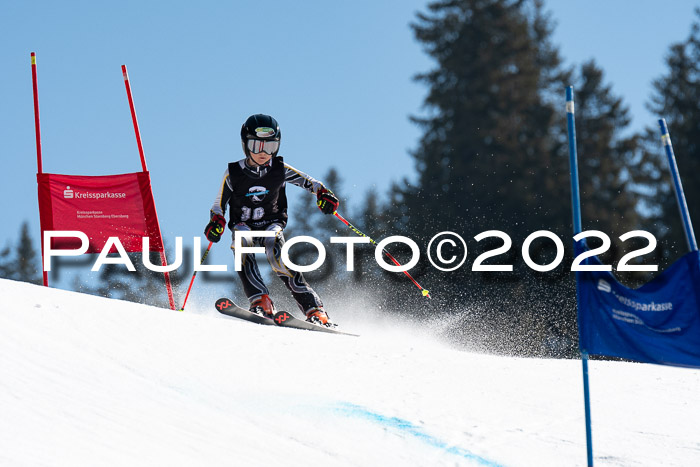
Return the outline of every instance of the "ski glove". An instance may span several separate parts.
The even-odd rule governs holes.
[[[220,215],[216,214],[212,216],[210,221],[206,227],[204,233],[207,239],[212,242],[216,243],[220,240],[225,228],[226,223],[226,219]]]
[[[320,188],[317,193],[317,204],[320,210],[325,214],[333,214],[337,209],[339,205],[339,201],[332,191],[325,188]]]

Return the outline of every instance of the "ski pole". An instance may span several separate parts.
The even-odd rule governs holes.
[[[351,230],[359,236],[368,238],[373,245],[378,246],[378,243],[370,237],[362,232],[353,225],[338,213],[334,212],[333,214]],[[428,290],[423,288],[408,272],[404,270],[403,273],[412,281],[414,285],[420,289],[423,296],[429,298],[431,298]],[[385,248],[382,248],[382,252],[397,266],[402,266]]]
[[[192,287],[197,273],[197,270],[195,270],[191,279],[185,298],[182,307],[177,311],[184,311],[185,306]],[[206,250],[201,259],[200,264],[201,265],[203,264],[212,246],[213,242],[210,241],[208,246]]]

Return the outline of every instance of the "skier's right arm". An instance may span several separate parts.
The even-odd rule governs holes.
[[[229,176],[228,169],[226,169],[215,201],[210,210],[210,221],[205,228],[204,232],[207,239],[213,242],[218,242],[225,229],[226,221],[225,217],[226,208],[232,193],[232,188]]]

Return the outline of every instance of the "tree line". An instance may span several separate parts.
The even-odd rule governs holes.
[[[571,67],[563,66],[558,48],[552,41],[553,23],[540,0],[441,0],[430,3],[410,27],[427,54],[434,59],[435,67],[415,77],[429,88],[422,115],[410,117],[424,132],[412,154],[417,176],[395,183],[387,194],[387,202],[367,209],[377,212],[374,232],[408,235],[424,245],[436,233],[445,230],[461,232],[466,239],[490,229],[504,230],[513,238],[513,249],[496,261],[515,263],[514,273],[469,271],[468,266],[447,274],[425,266],[420,278],[436,290],[429,306],[410,296],[411,283],[379,291],[399,310],[421,308],[423,315],[459,320],[458,340],[498,351],[542,355],[575,355],[577,338],[575,287],[567,266],[545,274],[528,269],[515,253],[528,234],[544,228],[561,237],[568,250],[563,265],[572,264],[572,222],[566,116],[564,104],[565,87],[573,85],[575,91],[577,140],[583,230],[601,230],[614,239],[636,228],[650,231],[660,240],[654,257],[644,259],[664,267],[687,250],[658,128],[653,121],[642,132],[631,132],[628,107],[605,80],[603,69],[593,60]],[[688,37],[668,50],[665,72],[654,81],[647,109],[667,119],[692,218],[700,219],[700,197],[698,140],[700,123],[700,9]],[[622,253],[643,245],[614,243],[606,259],[619,259]],[[471,244],[470,258],[501,244],[495,241]],[[619,277],[630,286],[638,285],[650,278],[648,274],[629,274]],[[553,254],[546,246],[538,251],[545,264]]]
[[[603,69],[593,60],[570,67],[563,66],[558,48],[552,41],[553,23],[541,0],[448,0],[431,2],[411,25],[416,38],[436,65],[414,78],[428,87],[422,114],[410,117],[424,133],[413,153],[415,176],[394,182],[386,194],[370,193],[362,200],[353,200],[362,207],[352,215],[373,238],[405,234],[424,248],[435,233],[454,230],[469,241],[469,259],[503,245],[496,237],[475,243],[472,237],[486,230],[503,230],[513,239],[513,247],[490,263],[514,264],[514,272],[473,272],[469,264],[452,272],[437,271],[425,258],[411,272],[434,296],[428,301],[400,274],[389,274],[361,260],[362,274],[354,274],[355,281],[362,281],[362,295],[373,291],[372,301],[380,310],[421,320],[465,346],[499,352],[532,355],[570,356],[577,355],[577,334],[575,281],[568,269],[573,260],[571,193],[564,94],[570,84],[575,89],[577,142],[583,229],[604,231],[614,242],[602,259],[612,264],[624,254],[647,245],[641,238],[622,243],[617,237],[636,229],[648,230],[660,241],[653,254],[643,259],[664,269],[687,250],[657,122],[651,122],[641,131],[631,131],[628,106],[605,80]],[[671,46],[666,57],[666,71],[654,81],[647,105],[651,112],[667,119],[692,219],[700,219],[699,144],[700,132],[700,9],[686,39]],[[554,272],[538,273],[525,265],[519,253],[525,237],[539,229],[554,232],[566,245],[566,258]],[[534,262],[549,263],[555,255],[546,241],[533,249]],[[652,273],[626,273],[617,275],[628,286],[638,286],[652,278]],[[410,254],[397,247],[394,255],[406,262]],[[348,296],[358,285],[344,281]],[[343,230],[334,224],[330,230]]]

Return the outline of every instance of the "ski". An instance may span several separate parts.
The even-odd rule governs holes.
[[[340,331],[331,327],[326,327],[322,325],[313,324],[296,318],[288,312],[281,311],[274,314],[274,323],[282,327],[286,327],[306,330],[329,333],[336,334],[358,337],[360,335]]]
[[[264,325],[274,325],[275,323],[271,318],[267,318],[237,306],[233,302],[233,301],[227,298],[221,298],[216,301],[215,306],[220,313],[233,317]]]
[[[356,334],[348,333],[332,328],[310,323],[296,318],[288,312],[284,311],[277,312],[273,318],[267,318],[237,306],[232,300],[224,297],[217,300],[215,303],[216,310],[225,315],[264,325],[276,325],[284,327],[351,336],[360,337]]]

